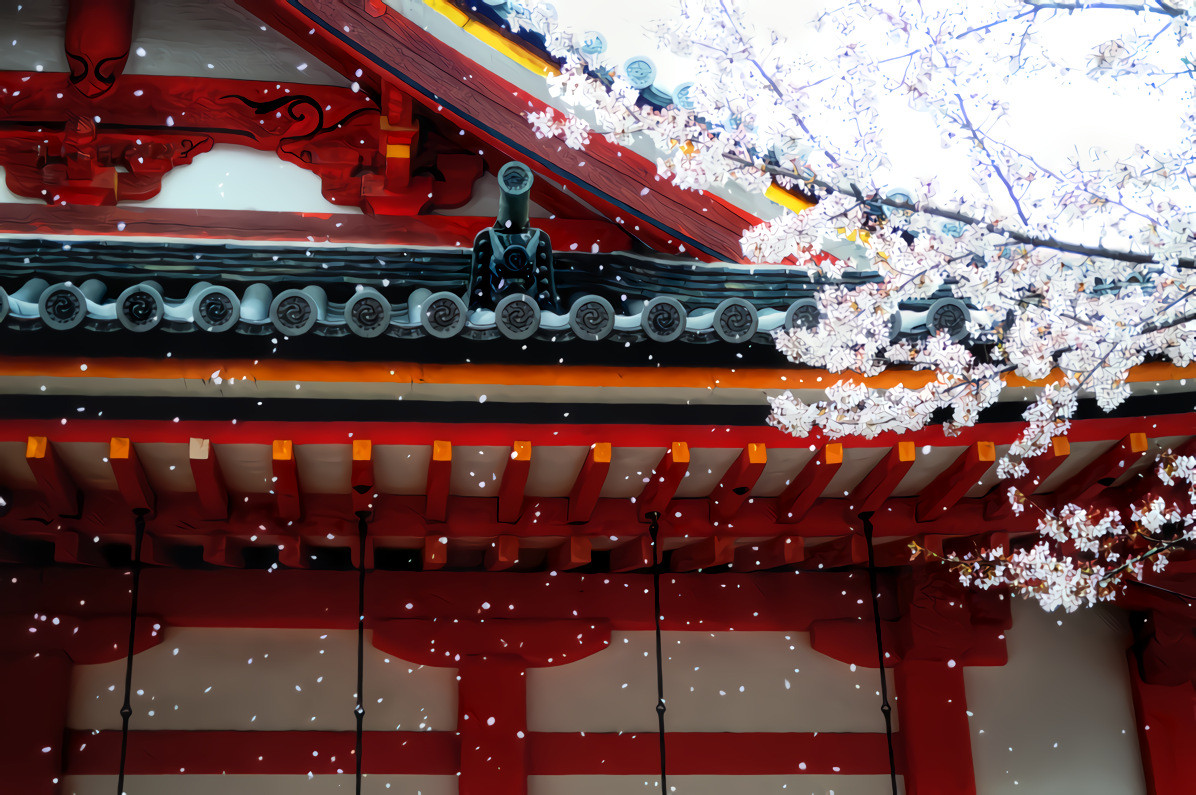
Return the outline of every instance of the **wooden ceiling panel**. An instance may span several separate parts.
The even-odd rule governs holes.
[[[780,495],[806,464],[815,454],[817,448],[783,448],[770,446],[768,450],[768,461],[760,477],[751,493],[753,497],[774,497]]]
[[[842,498],[859,484],[868,474],[889,452],[889,448],[885,447],[864,448],[858,447],[849,447],[844,445],[842,465],[821,495],[828,498]]]
[[[503,473],[512,451],[512,446],[453,446],[453,464],[449,492],[454,495],[476,497],[498,497]]]
[[[190,465],[188,444],[180,443],[138,443],[134,440],[135,448],[143,466],[151,488],[156,492],[195,492],[195,482]]]
[[[262,444],[217,444],[215,453],[229,491],[240,494],[256,494],[267,493],[272,490],[272,450],[270,445]]]
[[[568,495],[591,448],[584,446],[534,446],[525,492],[528,497],[559,497]]]
[[[348,493],[350,489],[351,457],[351,443],[343,444],[298,444],[294,447],[300,484],[303,492],[318,494],[341,494]]]
[[[741,452],[742,448],[696,448],[690,447],[691,459],[687,477],[683,479],[676,493],[678,499],[702,497],[708,496]]]
[[[78,487],[84,490],[115,491],[118,487],[110,465],[107,460],[109,455],[109,444],[105,442],[75,442],[66,444],[56,445],[55,449]]]
[[[612,447],[610,471],[601,494],[605,498],[629,498],[639,495],[650,478],[654,468],[668,449],[664,447]]]

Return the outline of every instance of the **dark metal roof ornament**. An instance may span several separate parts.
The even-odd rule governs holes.
[[[529,209],[533,174],[525,164],[512,161],[502,167],[497,175],[500,191],[499,205],[495,226],[477,233],[473,246],[467,303],[470,309],[496,309],[503,299],[512,295],[528,295],[540,309],[559,312],[560,307],[555,285],[551,242],[545,232],[530,226]]]

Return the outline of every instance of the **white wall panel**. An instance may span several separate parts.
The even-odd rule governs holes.
[[[1020,600],[1013,603],[1013,627],[1007,634],[1010,662],[1004,667],[965,668],[973,753],[979,795],[1013,795],[1020,793],[1139,795],[1145,794],[1125,654],[1130,635],[1120,616],[1103,608],[1069,614],[1043,612],[1037,605]]]
[[[356,686],[356,631],[349,630],[167,628],[164,643],[137,655],[134,664],[131,730],[353,730]],[[370,730],[454,730],[456,725],[456,669],[415,666],[371,647],[367,633],[365,673],[365,729]],[[75,666],[68,726],[77,729],[119,729],[125,664],[123,659],[111,663]]]
[[[665,632],[664,637],[666,701],[668,729],[680,731],[873,732],[884,731],[877,693],[879,682],[875,669],[852,668],[812,650],[807,632]],[[564,666],[528,671],[529,727],[535,731],[655,731],[656,681],[653,632],[628,632],[613,634],[611,647],[583,660]]]

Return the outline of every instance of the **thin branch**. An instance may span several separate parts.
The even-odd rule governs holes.
[[[995,173],[1005,187],[1008,194],[1014,205],[1016,211],[1023,224],[1029,226],[1029,222],[1023,210],[1012,185],[996,162],[995,157],[991,154],[968,116],[964,102],[961,95],[957,93],[955,95],[962,115],[965,128],[971,133],[972,138],[987,158]]]

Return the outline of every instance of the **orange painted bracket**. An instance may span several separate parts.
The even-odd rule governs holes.
[[[1007,481],[999,481],[996,487],[984,497],[984,519],[997,519],[1009,515],[1013,509],[1008,498],[1008,488],[1015,487],[1025,496],[1031,496],[1046,479],[1070,456],[1070,441],[1064,436],[1054,436],[1047,450],[1037,456],[1025,460],[1028,472],[1025,476]]]
[[[352,443],[351,484],[353,511],[355,515],[372,512],[374,508],[377,495],[374,489],[374,471],[372,455],[372,441],[355,439]]]
[[[734,539],[712,536],[673,551],[670,557],[670,569],[676,572],[686,572],[733,563],[735,552]]]
[[[610,551],[610,572],[615,573],[633,571],[648,568],[653,565],[653,556],[652,543],[650,537],[646,535],[641,535],[621,544]]]
[[[485,555],[485,568],[490,571],[501,571],[509,569],[519,561],[519,538],[512,535],[501,535],[493,540]]]
[[[1111,484],[1128,469],[1145,455],[1148,449],[1148,440],[1145,433],[1135,432],[1126,436],[1116,444],[1054,490],[1054,502],[1060,506],[1070,503],[1085,504]]]
[[[427,536],[424,540],[422,548],[422,567],[424,571],[441,569],[447,564],[448,554],[447,538],[442,536]]]
[[[839,443],[828,443],[818,450],[794,478],[778,498],[777,505],[777,522],[789,523],[796,522],[803,518],[815,502],[819,498],[843,463],[843,446]]]
[[[277,516],[281,519],[296,520],[302,516],[299,481],[293,445],[290,440],[274,440],[272,444],[272,472],[273,480],[272,489],[275,495]]]
[[[425,515],[428,520],[444,521],[446,517],[452,462],[452,444],[447,441],[434,441],[431,460],[429,466],[426,490],[426,506]]]
[[[721,520],[727,519],[735,514],[757,482],[767,462],[767,454],[765,445],[761,443],[750,443],[741,452],[709,496],[711,516]]]
[[[915,519],[920,522],[940,517],[957,503],[972,487],[976,486],[995,461],[995,445],[988,441],[976,441],[924,489],[918,499],[915,510]]]
[[[662,512],[676,492],[688,469],[690,461],[690,452],[687,444],[683,442],[674,442],[662,457],[636,501],[640,518],[645,518],[650,512]]]
[[[874,511],[888,498],[913,465],[916,453],[915,443],[911,441],[898,442],[864,478],[849,495],[845,512],[851,519],[860,513]]]
[[[189,460],[200,508],[201,516],[206,519],[224,519],[228,517],[229,501],[228,494],[219,465],[209,439],[192,437],[189,441]]]
[[[26,454],[26,461],[40,489],[45,496],[53,513],[64,516],[77,516],[80,511],[80,491],[50,442],[43,436],[30,436],[27,441]]]
[[[549,551],[548,556],[549,569],[555,571],[565,571],[587,565],[591,562],[592,554],[592,546],[589,538],[582,536],[575,536],[567,539],[561,544]]]
[[[530,442],[518,441],[513,444],[512,450],[503,473],[499,490],[497,516],[498,521],[508,523],[517,521],[522,511],[527,480],[531,462],[532,446]]]
[[[611,460],[611,443],[601,442],[592,445],[568,495],[568,522],[584,522],[589,520],[599,497],[609,471]]]
[[[112,437],[110,441],[109,462],[120,492],[129,508],[153,513],[155,501],[154,494],[149,485],[144,469],[130,440],[126,437]]]
[[[803,538],[788,536],[780,536],[763,542],[741,546],[735,549],[733,568],[736,572],[748,572],[787,567],[801,562],[805,555]]]

